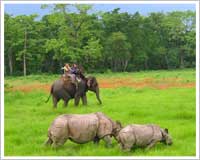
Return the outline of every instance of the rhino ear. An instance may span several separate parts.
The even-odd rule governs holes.
[[[163,130],[167,133],[168,133],[168,129],[166,128]]]
[[[122,125],[120,121],[118,120],[117,119],[116,123],[121,129],[122,127]]]

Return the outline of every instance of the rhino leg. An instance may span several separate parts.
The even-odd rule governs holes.
[[[148,150],[154,146],[158,141],[157,140],[153,140],[150,142],[151,143],[147,145],[146,150]]]
[[[51,135],[51,138],[53,142],[52,145],[53,148],[57,148],[63,145],[65,145],[63,144],[67,141],[68,137],[69,136],[65,136],[65,137],[61,134],[60,133],[63,133],[62,130],[63,129],[57,131],[58,133],[57,135]]]
[[[112,140],[110,135],[108,135],[104,137],[103,140],[105,141],[106,145],[106,147],[112,147]]]
[[[127,146],[125,145],[122,149],[124,150],[122,151],[129,152],[131,150],[131,146]]]
[[[53,142],[52,147],[56,149],[57,148],[63,145],[64,145],[64,143],[68,140],[66,139],[58,139],[60,140],[56,139],[58,140],[53,140]]]
[[[55,149],[59,147],[59,145],[55,142],[53,142],[52,147],[53,148]]]
[[[93,139],[94,144],[99,144],[100,139],[96,136],[95,135],[94,141]]]
[[[129,142],[128,144],[128,142],[122,143],[124,142],[120,142],[120,148],[124,151],[130,151],[132,147],[133,144]]]
[[[48,145],[50,145],[54,142],[50,139],[52,138],[48,138],[45,143],[46,147]]]

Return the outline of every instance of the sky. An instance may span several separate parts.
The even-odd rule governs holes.
[[[138,11],[141,14],[145,16],[152,12],[162,12],[179,11],[183,11],[190,10],[195,11],[195,4],[95,4],[94,3],[92,12],[103,11],[111,11],[116,8],[120,8],[120,12],[123,12],[134,13]],[[37,13],[40,17],[40,18],[45,15],[51,12],[49,8],[45,9],[41,9],[41,4],[5,4],[5,9],[4,7],[5,12],[11,14],[15,16],[18,15],[28,15]]]

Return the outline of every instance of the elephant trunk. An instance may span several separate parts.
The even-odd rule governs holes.
[[[101,105],[102,103],[102,102],[99,95],[99,88],[97,87],[95,91],[97,100],[98,100]]]

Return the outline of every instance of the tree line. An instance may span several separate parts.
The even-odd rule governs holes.
[[[137,12],[133,14],[126,12],[121,13],[119,7],[109,12],[101,12],[89,13],[92,9],[92,5],[77,5],[57,4],[49,6],[43,5],[42,8],[51,7],[51,13],[42,17],[39,21],[37,18],[38,14],[13,16],[5,13],[4,23],[5,63],[5,75],[23,75],[41,73],[61,73],[61,67],[66,63],[76,63],[82,66],[88,72],[106,72],[110,71],[117,72],[162,69],[167,69],[195,67],[195,42],[196,29],[195,22],[195,12],[191,11],[176,11],[164,13],[162,12],[151,13],[146,17]],[[73,6],[75,11],[69,11]]]

